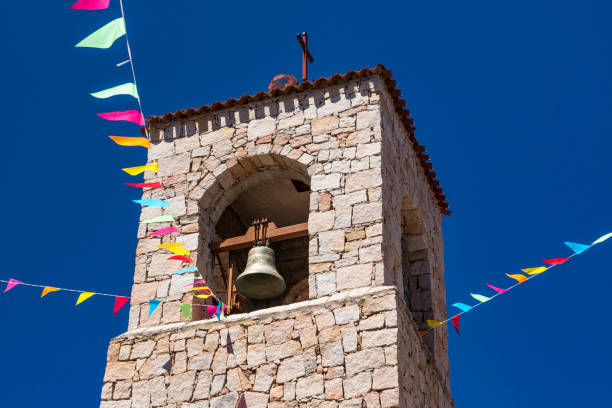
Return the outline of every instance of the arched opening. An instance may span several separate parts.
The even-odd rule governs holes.
[[[217,182],[210,184],[204,194],[200,204],[200,227],[203,245],[198,254],[200,269],[206,271],[207,281],[211,288],[223,302],[232,306],[231,313],[248,312],[264,308],[297,302],[308,298],[308,234],[297,236],[285,235],[271,239],[270,246],[274,251],[276,259],[276,268],[285,281],[286,289],[281,295],[265,300],[248,299],[235,291],[234,283],[246,266],[248,253],[252,245],[252,238],[242,247],[228,249],[223,244],[221,250],[219,244],[249,236],[249,229],[256,218],[265,217],[270,221],[270,228],[279,231],[308,223],[310,192],[310,180],[304,168],[299,162],[277,155],[249,157],[248,162],[238,161],[234,166],[241,166],[240,173],[232,168],[217,177]],[[247,166],[250,171],[242,172]]]
[[[402,269],[404,300],[419,330],[428,329],[427,320],[433,318],[432,291],[432,267],[425,229],[417,209],[408,197],[404,197],[402,201],[402,236],[401,240],[402,250]],[[435,332],[431,331],[422,338],[430,351],[434,354]]]

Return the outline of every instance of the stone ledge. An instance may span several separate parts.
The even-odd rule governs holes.
[[[301,311],[342,303],[366,296],[372,295],[397,294],[397,288],[394,286],[380,286],[376,287],[364,287],[334,294],[334,295],[304,301],[287,305],[273,307],[256,311],[249,313],[231,315],[220,322],[215,319],[202,320],[191,322],[182,322],[137,329],[123,333],[112,340],[133,339],[139,337],[150,336],[170,331],[175,331],[181,329],[204,329],[221,324],[226,324],[239,323],[243,321],[247,321],[251,322],[264,319],[268,317],[272,317],[277,320],[292,312]]]

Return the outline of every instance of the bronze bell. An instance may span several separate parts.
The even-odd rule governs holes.
[[[248,254],[247,263],[244,271],[236,279],[235,284],[237,291],[248,298],[255,299],[268,299],[278,296],[283,293],[286,287],[285,280],[277,271],[275,261],[275,254],[273,250],[267,246],[258,245],[250,249]]]

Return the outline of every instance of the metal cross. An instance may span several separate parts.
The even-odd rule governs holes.
[[[302,57],[303,55],[302,64],[302,80],[305,81],[307,80],[308,62],[312,63],[314,62],[313,58],[308,49],[307,41],[308,41],[307,33],[303,32],[302,34],[297,33],[297,39],[303,50]]]

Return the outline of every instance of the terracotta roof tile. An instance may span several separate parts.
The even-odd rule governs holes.
[[[424,146],[420,145],[414,134],[414,123],[410,116],[410,111],[405,107],[406,103],[401,97],[401,92],[397,87],[396,81],[392,79],[392,72],[382,65],[378,65],[374,68],[365,68],[358,71],[350,71],[344,74],[336,74],[328,78],[323,77],[312,81],[305,81],[297,85],[289,85],[282,89],[275,89],[270,92],[260,92],[253,95],[246,94],[238,99],[233,98],[223,102],[215,102],[210,105],[204,105],[198,108],[189,108],[158,116],[149,116],[148,125],[155,125],[173,121],[224,109],[285,95],[302,92],[311,89],[318,89],[354,79],[359,79],[374,75],[378,75],[383,78],[388,91],[394,102],[396,112],[400,117],[419,160],[422,168],[436,199],[441,212],[445,215],[450,215],[449,205],[437,179],[432,164]]]

